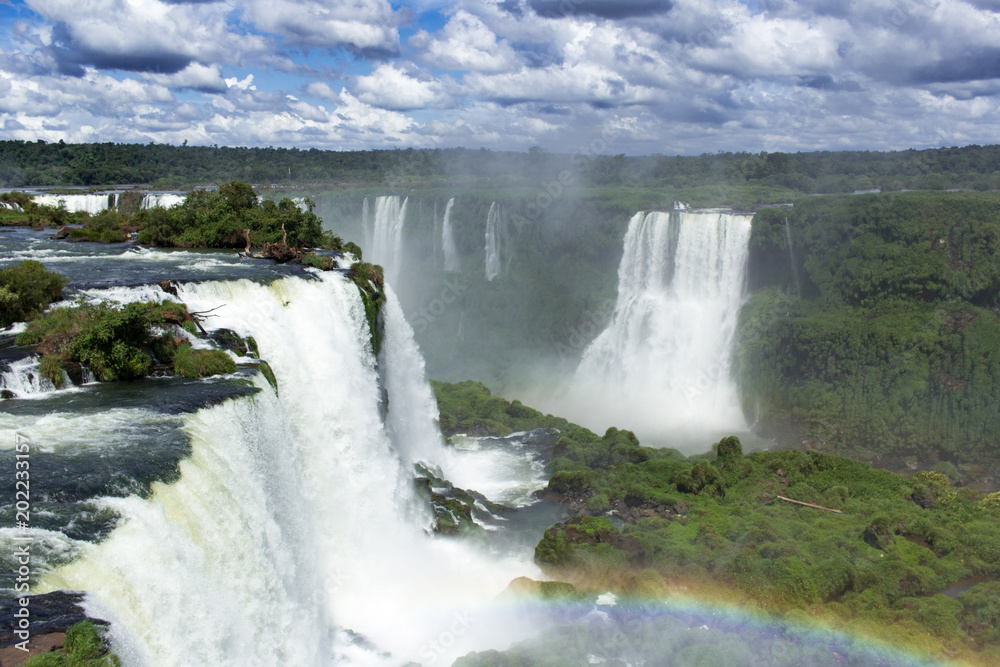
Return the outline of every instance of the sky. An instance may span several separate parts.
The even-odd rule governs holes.
[[[0,0],[0,139],[314,148],[338,150],[461,147],[524,151],[533,146],[570,153],[690,155],[726,151],[890,150],[1000,142],[1000,0],[466,0],[461,2],[357,0]]]

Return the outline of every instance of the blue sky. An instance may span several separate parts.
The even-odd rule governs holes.
[[[1000,0],[470,0],[459,2],[360,0],[0,0],[0,138],[122,142],[347,149],[460,146],[522,151],[536,144],[552,151],[581,152],[596,144],[606,153],[696,154],[719,151],[878,150],[1000,142]]]

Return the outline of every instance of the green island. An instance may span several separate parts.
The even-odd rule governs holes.
[[[753,611],[780,616],[791,622],[832,627],[976,665],[996,664],[1000,654],[1000,493],[985,494],[952,485],[942,473],[924,472],[908,477],[835,455],[811,451],[743,452],[739,439],[727,436],[704,454],[686,457],[675,451],[643,447],[632,433],[611,428],[603,436],[491,394],[485,385],[470,381],[456,384],[434,383],[443,433],[503,435],[515,429],[558,428],[561,434],[548,465],[551,476],[542,497],[561,503],[571,516],[551,527],[536,547],[535,560],[549,577],[573,585],[567,594],[593,597],[608,590],[638,604],[698,590],[698,596]],[[469,657],[463,665],[522,664],[497,660],[496,655],[479,663]],[[550,646],[553,657],[565,647]]]

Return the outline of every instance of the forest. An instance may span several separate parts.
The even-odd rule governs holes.
[[[526,153],[498,152],[460,148],[365,151],[331,151],[270,148],[120,144],[109,143],[73,144],[0,140],[0,187],[136,185],[173,189],[237,180],[260,186],[294,186],[380,184],[483,184],[495,187],[534,186],[557,178],[564,170],[584,187],[667,188],[683,189],[689,201],[720,197],[721,190],[742,189],[740,197],[754,203],[785,200],[797,194],[835,193],[878,188],[882,190],[966,188],[980,190],[1000,189],[1000,146],[977,146],[889,152],[732,153],[724,152],[694,156],[649,156],[603,155],[609,147],[605,141],[574,154],[550,153],[536,147]]]
[[[749,264],[752,295],[742,311],[736,360],[746,410],[757,415],[762,432],[869,459],[888,456],[955,463],[996,460],[996,436],[1000,423],[1000,266],[996,261],[1000,237],[1000,197],[995,193],[909,193],[799,199],[791,209],[763,209],[754,217]]]

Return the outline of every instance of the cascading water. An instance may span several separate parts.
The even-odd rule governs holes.
[[[485,276],[487,281],[491,281],[497,277],[506,273],[509,268],[511,258],[509,250],[509,232],[502,205],[493,202],[488,212],[485,239]]]
[[[279,396],[258,378],[259,393],[254,397],[232,400],[184,417],[192,454],[180,463],[180,479],[173,484],[154,484],[150,498],[130,497],[98,501],[122,516],[122,522],[103,543],[81,545],[81,558],[47,576],[41,588],[88,590],[88,611],[112,621],[113,644],[127,665],[332,665],[401,665],[412,659],[426,665],[445,665],[473,648],[507,643],[517,631],[512,623],[486,622],[485,606],[517,575],[538,575],[527,560],[484,555],[464,542],[428,536],[431,516],[415,495],[411,460],[433,460],[442,454],[442,440],[434,422],[436,411],[413,336],[392,293],[384,307],[385,346],[378,362],[372,354],[362,302],[354,286],[335,273],[315,279],[287,278],[266,286],[249,281],[209,282],[180,286],[180,297],[194,311],[214,310],[213,324],[254,337],[277,377]],[[381,381],[389,400],[384,424],[380,416]],[[460,637],[452,631],[458,618],[465,619]],[[450,631],[447,647],[434,640]],[[137,298],[151,298],[147,291],[137,290]]]
[[[397,196],[378,196],[375,201],[374,214],[372,215],[366,197],[363,207],[363,228],[366,240],[365,260],[382,265],[385,272],[385,278],[390,284],[394,283],[399,273],[402,257],[402,234],[406,216],[408,199]]]
[[[79,194],[69,195],[35,194],[32,199],[36,204],[57,207],[61,206],[68,212],[86,212],[94,216],[110,207],[109,194]]]
[[[8,392],[14,397],[25,398],[56,391],[55,385],[47,378],[41,374],[39,366],[39,357],[31,356],[10,363],[6,369],[0,370],[0,390]],[[69,385],[68,377],[64,377],[64,382]]]
[[[62,206],[68,213],[81,212],[86,212],[92,215],[96,215],[105,210],[115,207],[119,196],[114,193],[84,194],[42,194],[33,194],[33,200],[36,204],[57,207]],[[143,195],[140,207],[145,209],[157,207],[168,208],[184,203],[185,195],[174,193],[147,193]]]
[[[634,429],[644,441],[682,446],[692,441],[703,451],[705,434],[747,430],[730,372],[732,344],[744,291],[745,272],[751,216],[728,213],[677,211],[638,213],[630,220],[619,270],[619,290],[610,324],[586,349],[573,379],[573,395],[566,408],[584,421],[601,428],[613,425]]]
[[[798,271],[798,266],[795,255],[788,217],[786,215],[784,222],[786,238],[789,254],[790,267],[796,286],[796,295],[801,299],[801,284]]]
[[[174,193],[149,193],[144,196],[140,208],[147,209],[158,207],[163,208],[169,208],[185,203],[186,195]]]
[[[450,197],[445,208],[442,225],[442,248],[444,256],[444,271],[458,271],[460,268],[460,262],[450,218],[455,199]]]

